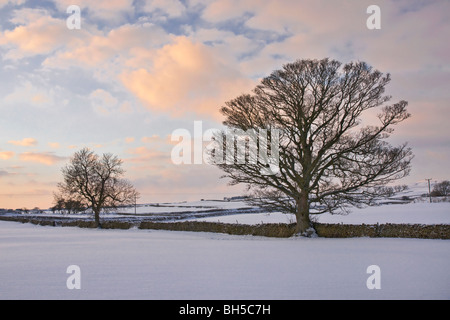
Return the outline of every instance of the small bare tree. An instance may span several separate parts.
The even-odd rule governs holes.
[[[442,196],[446,197],[450,195],[450,181],[448,180],[444,180],[434,185],[433,190],[431,193],[432,196]]]
[[[274,209],[295,214],[297,222],[297,233],[303,233],[311,227],[310,213],[336,212],[344,210],[350,205],[372,204],[375,198],[385,195],[388,189],[384,185],[408,175],[413,154],[406,143],[396,147],[391,146],[386,140],[393,131],[393,126],[410,117],[406,109],[407,101],[382,106],[392,98],[383,94],[391,78],[363,62],[343,64],[335,60],[325,59],[320,60],[300,60],[286,65],[261,81],[251,94],[245,94],[227,102],[221,111],[225,118],[224,124],[228,129],[249,132],[260,129],[268,133],[275,130],[279,133],[277,169],[274,174],[260,174],[271,165],[269,161],[221,162],[217,164],[231,180],[231,184],[245,183],[258,204]],[[382,107],[378,115],[379,124],[362,126],[362,117],[367,110]],[[242,154],[248,157],[248,150]],[[257,145],[262,148],[260,140]]]
[[[55,195],[55,199],[65,199],[66,202],[75,201],[83,205],[87,208],[91,208],[94,214],[96,226],[101,228],[100,219],[100,214],[103,209],[115,208],[120,205],[125,205],[134,204],[135,200],[139,197],[139,193],[135,189],[130,182],[122,178],[124,171],[122,168],[122,160],[110,153],[99,156],[87,148],[84,148],[74,154],[69,163],[62,170],[64,182],[58,184],[58,194]]]

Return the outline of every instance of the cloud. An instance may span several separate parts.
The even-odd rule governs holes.
[[[220,22],[224,21],[238,18],[247,14],[253,14],[263,5],[268,1],[264,0],[248,0],[244,1],[234,0],[219,0],[211,3],[203,10],[202,17],[210,22]]]
[[[26,2],[26,0],[0,0],[0,8],[1,8],[9,4],[16,5],[20,5]]]
[[[103,89],[96,89],[89,94],[89,98],[94,111],[101,115],[109,115],[113,113],[117,113],[118,112],[124,114],[129,114],[133,112],[133,108],[131,102],[126,100],[124,101],[119,100],[115,95],[110,92]]]
[[[102,89],[96,89],[96,90],[92,92],[89,96],[90,99],[95,111],[101,114],[107,115],[108,114],[114,111],[117,107],[119,102],[117,98],[115,97],[110,93]]]
[[[336,35],[336,30],[340,33],[348,34],[357,29],[361,30],[366,28],[366,20],[368,16],[365,9],[370,5],[367,1],[360,1],[356,2],[346,1],[338,1],[318,0],[314,1],[304,0],[285,0],[281,1],[267,0],[249,0],[245,1],[235,0],[218,0],[213,2],[204,9],[201,16],[207,21],[218,24],[226,21],[239,19],[247,28],[274,32],[279,34],[290,35],[301,33],[318,34],[327,33],[330,35]]]
[[[20,175],[20,173],[16,172],[11,172],[4,170],[0,169],[0,177],[15,176]]]
[[[3,160],[7,160],[13,157],[14,157],[15,153],[10,151],[3,151],[1,152],[0,153],[0,159]]]
[[[125,101],[121,103],[119,108],[119,112],[125,114],[129,114],[133,112],[133,110],[134,110],[130,101]]]
[[[36,55],[48,54],[65,45],[71,37],[69,33],[64,20],[56,19],[51,16],[48,11],[41,9],[33,9],[25,8],[14,11],[13,18],[9,21],[17,25],[13,30],[6,30],[0,34],[0,45],[9,49],[3,57],[7,59],[15,60]]]
[[[81,66],[87,69],[95,67],[102,67],[104,63],[121,63],[126,64],[130,53],[141,48],[150,48],[158,47],[167,41],[165,31],[160,27],[150,23],[141,23],[137,22],[134,24],[125,24],[106,32],[101,32],[92,27],[84,29],[85,33],[74,45],[67,46],[52,56],[50,56],[44,61],[43,65],[56,68],[67,68],[71,66]]]
[[[449,114],[448,101],[449,47],[447,39],[450,32],[447,16],[450,9],[450,2],[418,0],[376,1],[381,8],[382,30],[366,29],[367,9],[371,1],[237,0],[135,0],[91,1],[51,0],[29,8],[30,0],[0,0],[2,15],[0,34],[3,85],[0,89],[4,107],[5,129],[10,135],[4,140],[27,146],[30,142],[12,140],[26,136],[16,132],[24,129],[38,130],[45,122],[50,140],[38,142],[52,151],[57,151],[58,144],[50,142],[69,126],[82,121],[88,129],[75,132],[59,142],[65,149],[96,142],[110,148],[112,141],[122,141],[124,148],[139,147],[123,151],[122,155],[134,178],[140,179],[143,190],[150,184],[155,192],[190,192],[198,197],[199,192],[212,190],[219,181],[200,166],[175,166],[170,163],[170,148],[177,143],[165,137],[172,127],[185,127],[192,118],[220,120],[219,108],[227,101],[243,93],[250,93],[260,78],[296,59],[329,57],[345,62],[352,60],[366,61],[383,72],[391,72],[393,81],[387,88],[395,101],[402,99],[408,100],[413,117],[398,127],[391,139],[401,142],[409,140],[422,166],[414,169],[437,168],[442,171],[448,158],[445,136]],[[31,166],[35,163],[50,165],[64,159],[51,152],[39,152],[28,146],[32,152],[18,154],[16,160],[29,161],[25,166]],[[66,26],[66,9],[71,3],[81,7],[81,30],[68,30]],[[54,168],[41,166],[39,175],[45,180],[54,173]],[[92,111],[109,115],[107,121],[93,123]],[[0,151],[0,160],[16,159],[13,151]],[[440,163],[426,163],[427,158]]]
[[[36,139],[32,138],[25,138],[19,141],[15,140],[11,140],[7,142],[10,144],[12,144],[18,146],[26,146],[26,147],[30,146],[34,146],[38,143]]]
[[[57,90],[60,88],[46,88],[42,85],[37,85],[37,82],[39,82],[39,78],[33,82],[31,82],[28,80],[23,81],[25,82],[19,84],[8,94],[3,98],[4,103],[14,106],[21,105],[29,105],[42,108],[48,106],[53,105],[54,101],[57,100]]]
[[[122,84],[118,76],[126,69],[139,67],[139,68],[151,65],[152,57],[147,54],[154,48],[158,48],[167,42],[167,34],[162,28],[151,23],[143,22],[144,23],[137,22],[134,24],[125,24],[106,32],[97,30],[95,27],[83,28],[77,31],[84,31],[83,35],[71,41],[67,41],[67,45],[54,53],[47,55],[45,59],[42,63],[43,67],[50,72],[57,70],[81,69],[91,75],[95,79],[103,83],[113,84],[117,87],[116,83]],[[122,104],[120,109],[124,112],[130,112],[131,109],[129,104]]]
[[[47,152],[42,153],[32,152],[24,152],[19,155],[19,157],[21,161],[32,162],[43,164],[51,166],[60,161],[65,160],[65,158],[63,157],[57,156],[51,153]]]
[[[142,68],[122,73],[121,78],[124,85],[150,110],[165,112],[177,117],[192,113],[217,117],[219,108],[221,104],[239,94],[246,92],[253,86],[253,82],[240,73],[235,67],[236,65],[226,57],[222,56],[221,52],[198,42],[194,42],[186,37],[175,37],[172,43],[161,48],[154,54],[153,67],[148,69]]]
[[[186,8],[181,1],[177,0],[146,0],[144,6],[143,11],[148,12],[153,12],[158,11],[162,13],[160,14],[166,15],[170,18],[180,17],[186,10]]]
[[[450,26],[447,21],[450,8],[450,1],[431,1],[423,2],[421,7],[415,9],[409,1],[396,3],[388,2],[382,7],[384,18],[381,31],[378,36],[372,34],[368,37],[359,39],[363,45],[359,54],[370,62],[392,72],[410,72],[414,70],[420,71],[420,77],[423,72],[444,70],[448,73],[450,50],[448,42],[442,40],[441,36],[450,37]]]
[[[79,6],[82,11],[82,15],[81,17],[83,20],[83,14],[87,14],[89,18],[99,20],[106,21],[110,23],[118,23],[122,22],[126,20],[127,16],[132,16],[134,12],[133,0],[98,0],[94,1],[86,0],[79,0],[75,1],[69,0],[54,0],[55,6],[61,11],[65,13],[68,6],[75,4]]]
[[[0,151],[0,160],[7,160],[12,158],[13,156],[14,158],[15,153],[11,151]]]
[[[49,142],[48,144],[51,148],[58,149],[60,148],[60,144],[57,142]]]
[[[8,176],[9,174],[9,172],[1,170],[0,171],[0,177]]]
[[[367,1],[335,1],[319,0],[315,1],[295,0],[274,1],[270,0],[217,0],[207,5],[202,12],[202,18],[213,24],[220,25],[253,39],[257,39],[264,44],[252,58],[243,62],[241,70],[248,74],[259,75],[269,72],[284,63],[303,58],[318,58],[331,57],[346,62],[352,60],[363,60],[389,72],[422,69],[427,65],[443,68],[448,65],[449,47],[446,41],[442,41],[442,37],[437,35],[450,35],[450,26],[447,22],[446,14],[450,9],[450,3],[446,1],[389,1],[381,0],[377,2],[381,9],[381,18],[382,22],[380,30],[368,30],[366,26],[368,15],[366,11],[371,2]],[[236,30],[236,23],[229,22],[238,19],[239,30]],[[203,30],[196,30],[197,35]]]
[[[153,150],[144,146],[142,147],[133,148],[127,150],[126,153],[133,156],[129,158],[123,160],[129,163],[145,163],[148,165],[158,166],[162,166],[170,161],[170,153],[164,152],[157,150]]]
[[[160,139],[159,135],[155,135],[157,134],[150,136],[152,137],[148,137],[146,136],[141,138],[141,141],[145,143],[151,143],[157,141],[161,140]]]

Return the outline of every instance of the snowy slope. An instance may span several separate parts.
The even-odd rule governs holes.
[[[316,221],[324,223],[365,224],[401,223],[412,224],[450,224],[450,202],[444,202],[430,203],[427,196],[428,190],[428,185],[426,181],[422,181],[409,185],[407,190],[398,193],[388,199],[379,201],[380,206],[361,208],[363,209],[352,208],[349,214],[343,215],[339,215],[323,214],[315,217]],[[215,222],[249,224],[272,223],[291,223],[295,222],[295,216],[278,212],[246,213],[235,214],[232,210],[247,208],[251,207],[243,201],[198,201],[196,202],[187,202],[175,204],[161,204],[162,207],[144,206],[138,210],[138,213],[150,212],[155,213],[167,211],[177,212],[181,212],[187,208],[191,208],[199,212],[205,212],[212,209],[229,210],[229,212],[219,216],[213,214],[209,217],[191,218],[185,220],[191,220]],[[131,213],[133,209],[129,208],[125,211]]]
[[[408,224],[450,224],[450,202],[437,202],[429,203],[429,199],[426,195],[428,192],[428,186],[427,182],[418,182],[409,186],[408,189],[395,195],[389,199],[381,201],[379,206],[367,207],[360,209],[356,208],[352,208],[348,214],[342,215],[333,215],[325,213],[314,217],[317,222],[326,223],[365,224],[401,223]],[[266,213],[244,214],[201,218],[196,220],[203,221],[229,223],[249,224],[272,223],[291,223],[295,222],[295,216],[291,214],[283,214],[278,212]]]
[[[326,223],[363,224],[381,224],[385,223],[412,224],[450,224],[450,202],[432,203],[421,202],[421,203],[398,204],[384,205],[362,208],[364,209],[353,208],[349,214],[343,215],[339,215],[323,214],[313,217],[317,222]],[[247,224],[274,223],[291,223],[295,222],[295,216],[291,214],[284,214],[277,212],[271,213],[263,213],[249,214],[229,215],[217,217],[200,218],[195,220],[202,221]]]
[[[250,207],[249,205],[244,202],[238,201],[216,201],[209,200],[205,201],[195,201],[175,203],[147,204],[142,204],[137,206],[136,211],[137,214],[147,214],[169,212],[175,212],[173,213],[191,211],[195,210],[199,212],[206,211],[214,209],[227,209],[231,210],[234,209]],[[117,213],[124,213],[135,214],[135,207],[129,207],[127,208],[120,208]]]
[[[296,238],[290,239],[277,239],[204,233],[137,230],[107,230],[47,227],[0,221],[0,299],[275,299],[450,299],[450,240],[392,239],[353,238],[349,239]],[[66,272],[68,265],[79,265],[81,272],[81,290],[69,290],[65,284],[69,276]],[[366,271],[369,265],[379,265],[381,272],[381,289],[368,290],[366,283],[369,276]]]
[[[413,203],[405,204],[385,205],[372,207],[368,207],[363,209],[353,209],[352,212],[347,215],[335,215],[325,214],[318,217],[318,222],[331,223],[358,224],[394,223],[399,224],[403,223],[410,224],[450,224],[450,202],[432,203],[422,202],[424,203]]]

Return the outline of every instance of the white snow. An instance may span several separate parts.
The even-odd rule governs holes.
[[[261,213],[239,214],[234,214],[221,216],[198,218],[186,219],[189,221],[195,221],[214,222],[236,224],[240,224],[253,225],[267,223],[287,223],[287,224],[296,222],[295,215],[291,214],[286,214],[278,212],[271,212],[269,213]]]
[[[362,208],[363,209],[352,208],[350,213],[344,215],[338,214],[331,215],[327,213],[315,216],[318,222],[324,223],[365,224],[381,224],[385,223],[412,224],[450,224],[450,202],[429,203],[425,202],[418,203],[396,204],[375,206]],[[291,214],[285,214],[278,212],[264,213],[247,214],[229,215],[217,217],[211,217],[195,219],[190,220],[229,223],[249,224],[251,225],[263,223],[295,223],[295,215]]]
[[[196,201],[173,203],[148,204],[142,205],[138,205],[136,208],[136,214],[148,214],[155,213],[170,212],[199,211],[203,211],[215,209],[235,209],[240,208],[251,207],[244,202],[238,201],[219,201],[208,200],[204,201]],[[120,208],[117,212],[130,213],[134,213],[135,207],[129,207],[127,208]]]
[[[147,215],[157,216],[161,214],[174,214],[174,215],[191,212],[202,213],[208,212],[214,210],[230,210],[252,208],[252,206],[243,201],[206,200],[204,201],[197,201],[165,203],[159,203],[139,204],[136,206],[121,207],[110,212],[100,213],[103,215],[110,217],[122,217],[126,215],[146,216]],[[50,209],[46,209],[39,213],[27,213],[33,215],[51,217],[61,217],[84,218],[93,213],[89,210],[81,213],[72,214],[54,212]]]
[[[401,223],[408,224],[450,224],[450,202],[437,202],[429,203],[426,195],[428,192],[428,186],[427,182],[422,181],[409,185],[406,190],[399,193],[387,200],[379,201],[380,204],[388,202],[395,204],[386,204],[362,208],[351,208],[349,214],[323,214],[312,217],[318,222],[324,223],[365,224]],[[189,220],[229,223],[249,224],[251,225],[265,223],[294,223],[296,219],[294,214],[285,214],[278,212],[272,212],[270,213],[259,213],[219,216],[221,217],[206,217]],[[413,201],[409,203],[404,203],[403,196]]]
[[[347,239],[303,238],[282,239],[197,232],[181,232],[132,229],[128,230],[105,230],[64,227],[48,227],[12,222],[0,221],[0,299],[206,299],[230,300],[235,299],[277,300],[292,299],[450,299],[450,240],[401,239],[397,238],[351,238]],[[425,184],[415,185],[401,195],[416,199],[414,203],[384,205],[353,210],[349,215],[319,215],[318,222],[354,224],[398,223],[421,224],[450,224],[450,202],[428,203],[423,197]],[[295,222],[295,216],[278,213],[261,213],[235,214],[234,209],[248,207],[244,202],[199,201],[180,203],[138,206],[137,214],[177,213],[192,210],[228,209],[229,215],[198,218],[194,220],[247,224]],[[66,271],[70,265],[78,265],[81,271],[81,289],[68,290],[66,283],[69,276]],[[381,289],[368,290],[366,283],[371,274],[366,273],[370,265],[380,266]],[[134,208],[127,208],[128,213],[134,213]]]
[[[296,238],[278,239],[205,233],[140,230],[105,230],[64,227],[47,227],[0,221],[0,299],[226,299],[445,299],[450,299],[450,241],[446,240],[353,238],[349,239]],[[66,283],[69,276],[66,272],[69,265],[78,265],[80,269],[81,289],[68,290]],[[381,289],[369,290],[365,284],[370,275],[365,272],[370,265],[378,265],[380,269]]]
[[[411,224],[450,224],[450,202],[431,203],[427,203],[415,203],[403,204],[385,205],[369,207],[362,209],[353,209],[352,212],[347,215],[336,215],[326,214],[319,216],[318,221],[326,223],[363,224],[361,223],[370,224],[396,223],[400,224],[404,223]]]

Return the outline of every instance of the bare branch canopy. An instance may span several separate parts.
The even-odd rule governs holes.
[[[298,232],[304,232],[311,227],[309,215],[313,213],[334,212],[344,209],[350,205],[371,204],[374,199],[385,194],[385,185],[409,174],[412,152],[406,143],[393,147],[387,140],[393,130],[393,126],[411,117],[406,108],[408,103],[402,100],[389,105],[391,97],[384,94],[386,85],[391,81],[390,74],[384,74],[363,62],[352,62],[345,65],[329,58],[321,60],[300,60],[283,66],[261,81],[251,94],[245,94],[225,103],[221,110],[225,118],[224,124],[230,129],[248,130],[253,129],[277,130],[279,134],[278,173],[270,175],[261,175],[261,168],[268,163],[217,163],[233,184],[246,183],[259,204],[296,214]],[[363,124],[363,117],[370,110],[378,110],[377,122],[371,125]]]
[[[92,150],[85,148],[74,154],[69,164],[62,169],[64,182],[58,184],[59,193],[55,195],[55,199],[68,199],[82,203],[87,207],[92,209],[97,226],[100,226],[100,220],[99,216],[101,211],[108,208],[115,208],[120,205],[126,205],[133,204],[140,195],[135,189],[130,182],[122,178],[124,171],[122,167],[122,162],[118,157],[108,153],[101,156],[96,155]]]

